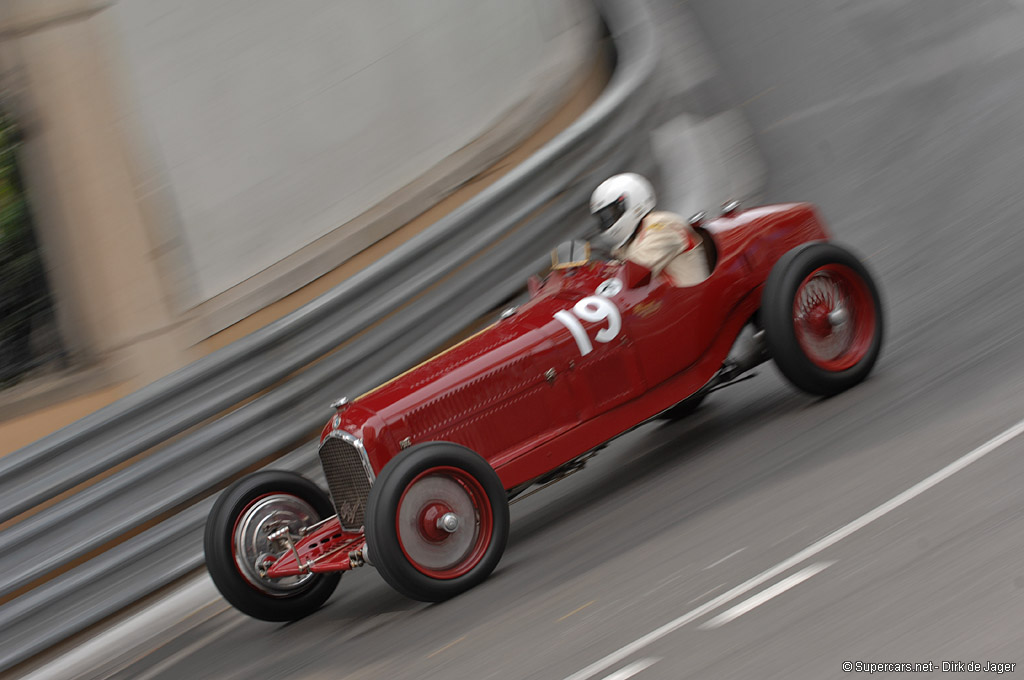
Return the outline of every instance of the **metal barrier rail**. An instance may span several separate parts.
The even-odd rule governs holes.
[[[516,293],[550,247],[579,229],[590,190],[605,176],[628,167],[644,171],[648,160],[646,120],[654,103],[652,84],[658,54],[652,25],[640,0],[604,0],[600,5],[618,57],[609,86],[581,118],[510,173],[438,223],[334,289],[278,321],[29,446],[0,460],[0,521],[7,520],[160,444],[160,450],[0,532],[0,597],[9,596],[41,576],[81,563],[0,606],[0,672],[114,613],[202,565],[201,530],[211,503],[210,491],[237,473],[308,438],[329,416],[327,402],[372,387],[435,351],[453,334]],[[286,467],[315,469],[313,448],[305,445],[277,463]],[[269,392],[199,428],[189,429],[272,387]],[[104,551],[128,533],[155,522],[149,529]]]

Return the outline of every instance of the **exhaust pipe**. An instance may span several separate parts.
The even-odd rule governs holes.
[[[722,381],[727,381],[732,379],[769,359],[766,346],[764,330],[757,330],[753,324],[749,323],[744,326],[725,361],[722,376]]]

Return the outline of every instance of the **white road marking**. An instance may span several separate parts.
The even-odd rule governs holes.
[[[614,673],[604,678],[604,680],[627,680],[662,659],[658,658],[645,658],[633,663]]]
[[[714,562],[703,568],[703,570],[708,570],[714,567],[719,565],[734,556],[737,555],[747,548],[743,547],[739,549]]]
[[[712,629],[717,628],[733,620],[812,577],[835,563],[833,562],[820,562],[811,565],[779,582],[729,609],[700,626],[701,629]]]
[[[665,624],[570,676],[564,680],[587,680],[625,658],[664,637],[685,625],[742,595],[821,552],[896,509],[975,462],[1024,432],[1024,419],[1003,432],[894,497],[781,562],[717,597]]]
[[[706,596],[728,585],[724,583],[716,586],[696,597],[687,602],[691,605],[692,603],[702,599]]]

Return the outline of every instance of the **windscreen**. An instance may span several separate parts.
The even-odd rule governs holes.
[[[583,266],[590,261],[591,253],[590,243],[582,239],[563,242],[552,251],[552,269],[560,269]]]

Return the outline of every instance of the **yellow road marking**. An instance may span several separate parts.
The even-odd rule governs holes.
[[[742,103],[740,104],[740,108],[744,108],[760,98],[774,91],[776,89],[775,85],[770,87],[751,97]]]
[[[558,623],[572,616],[595,603],[596,599],[589,602],[568,613],[557,619]]]
[[[450,648],[460,642],[467,638],[466,636],[462,636],[433,652],[426,657],[428,659],[433,657]]]

